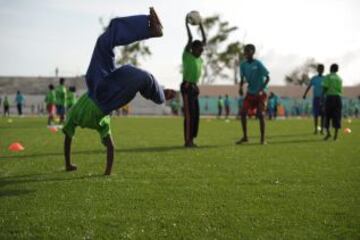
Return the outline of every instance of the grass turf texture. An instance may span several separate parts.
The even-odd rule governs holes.
[[[198,143],[201,147],[197,149],[182,149],[182,120],[178,118],[141,118],[113,119],[112,128],[117,148],[112,177],[103,177],[106,153],[94,131],[78,129],[73,145],[73,163],[77,164],[79,171],[68,173],[63,171],[63,136],[60,132],[53,134],[46,127],[44,118],[15,119],[10,125],[4,118],[0,120],[0,239],[360,239],[360,121],[356,120],[349,124],[344,122],[344,126],[353,129],[350,135],[341,134],[338,142],[322,142],[321,137],[312,135],[312,120],[292,120],[268,122],[268,145],[259,146],[258,121],[249,121],[250,143],[239,147],[233,144],[241,135],[240,123],[236,121],[210,120],[202,119]],[[21,141],[25,147],[25,151],[18,153],[9,153],[6,148],[12,141]]]

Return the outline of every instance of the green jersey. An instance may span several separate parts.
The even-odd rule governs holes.
[[[75,105],[76,101],[77,101],[76,96],[74,93],[75,92],[69,91],[67,93],[67,106],[71,107],[71,106]]]
[[[185,50],[183,54],[182,60],[183,74],[183,81],[185,81],[196,84],[199,80],[201,76],[202,71],[203,61],[200,57],[198,58],[197,58],[191,53],[186,50]]]
[[[50,90],[47,94],[45,98],[45,103],[48,104],[56,104],[56,94],[55,90]]]
[[[5,107],[9,107],[10,105],[7,97],[5,97],[4,100],[3,104]]]
[[[96,104],[89,98],[88,93],[84,93],[76,103],[69,111],[67,117],[63,130],[64,133],[70,137],[73,137],[75,133],[75,129],[78,125],[82,128],[87,128],[97,130],[100,135],[101,139],[103,139],[111,134],[110,123],[110,116],[104,114]]]
[[[67,91],[65,86],[64,85],[60,85],[55,89],[56,93],[56,105],[65,106],[66,106],[67,96]]]
[[[342,81],[340,77],[335,73],[331,73],[326,76],[325,77],[322,83],[323,89],[324,87],[324,92],[326,96],[341,96],[342,92]]]

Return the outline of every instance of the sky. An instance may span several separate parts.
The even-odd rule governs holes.
[[[263,62],[270,72],[272,85],[282,85],[286,74],[310,58],[325,64],[328,70],[330,64],[336,61],[340,66],[340,74],[345,85],[356,85],[360,83],[360,1],[356,0],[212,0],[183,0],[179,1],[165,0],[116,0],[0,0],[0,76],[53,76],[57,66],[63,76],[82,75],[86,72],[97,36],[102,32],[99,17],[106,19],[114,17],[148,13],[148,6],[155,6],[164,26],[164,37],[146,40],[154,55],[142,62],[141,67],[153,73],[161,84],[167,87],[179,88],[182,78],[179,71],[182,52],[187,40],[184,18],[190,10],[198,10],[203,17],[218,14],[239,29],[232,35],[230,40],[256,44],[257,50],[257,58]],[[232,81],[220,80],[217,83],[230,84]]]

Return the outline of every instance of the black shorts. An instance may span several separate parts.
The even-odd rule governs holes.
[[[342,107],[342,101],[340,96],[327,96],[325,102],[325,115],[326,119],[325,124],[325,128],[330,128],[330,120],[332,123],[332,127],[337,129],[341,128]]]

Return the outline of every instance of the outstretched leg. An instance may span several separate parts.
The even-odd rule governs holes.
[[[117,18],[113,19],[103,34],[100,35],[96,43],[92,57],[86,76],[86,80],[89,91],[89,95],[93,96],[95,90],[100,82],[104,80],[109,74],[115,70],[113,49],[117,46],[123,46],[138,41],[150,38],[151,37],[158,37],[162,36],[162,26],[154,10],[150,9],[150,15],[141,15]]]
[[[144,98],[149,99],[158,104],[164,103],[165,99],[164,91],[163,89],[156,80],[154,76],[148,72],[136,67],[129,65],[124,65],[114,71],[101,82],[99,82],[93,95],[99,107],[100,107],[104,114],[108,114],[115,109],[117,109],[129,103],[136,95],[139,91]]]

